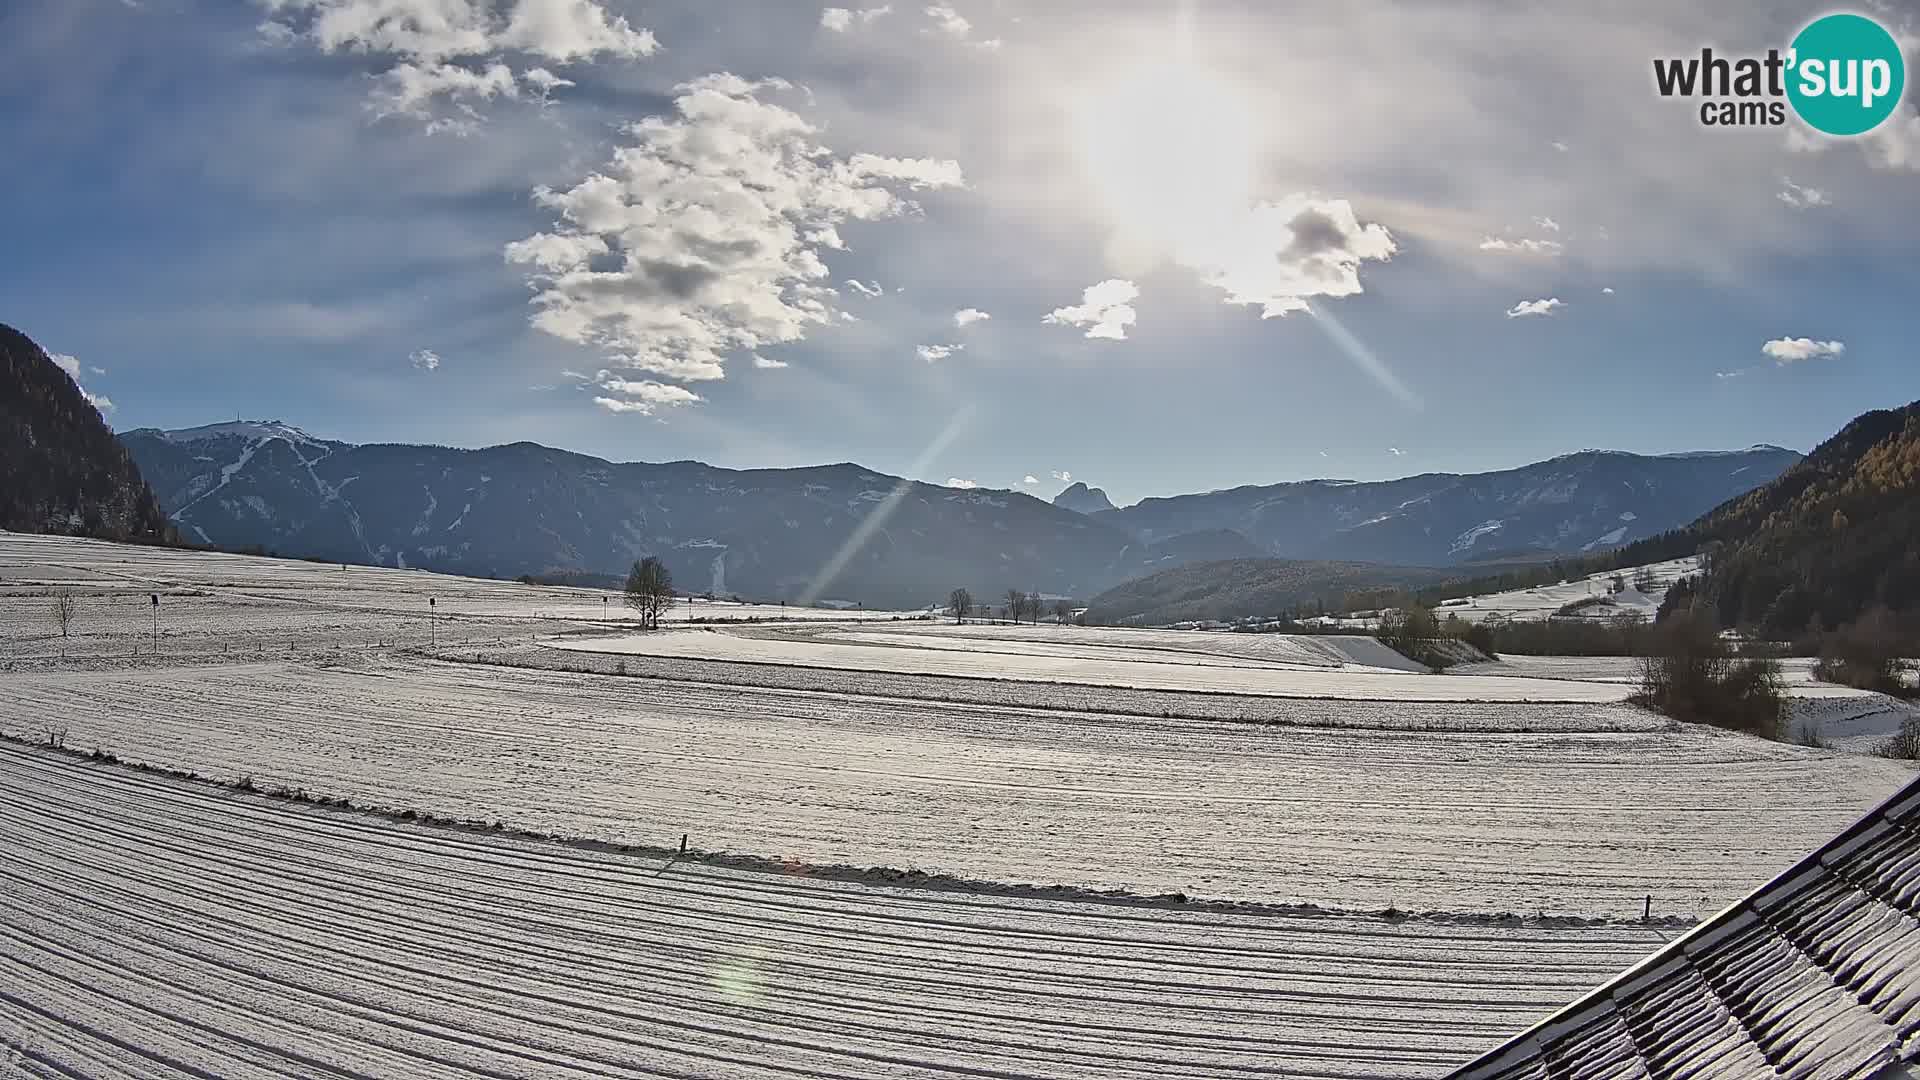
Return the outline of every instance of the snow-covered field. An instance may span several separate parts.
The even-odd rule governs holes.
[[[540,831],[652,844],[690,832],[700,847],[831,863],[918,868],[986,879],[1319,904],[1337,907],[1626,916],[1651,893],[1660,912],[1705,914],[1797,857],[1912,774],[1900,763],[1774,744],[1704,729],[1611,731],[1617,706],[1421,705],[1333,702],[1346,722],[1382,713],[1379,729],[1288,727],[978,706],[420,661],[328,665],[280,661],[182,670],[13,675],[6,729],[30,737],[64,727],[69,745],[142,761],[447,815],[496,819]],[[1510,730],[1514,712],[1535,708],[1561,721],[1545,734]],[[1578,731],[1565,714],[1584,708],[1598,730]]]
[[[1623,703],[1625,661],[1516,659],[1444,676],[1426,675],[1369,639],[901,623],[881,613],[799,612],[825,621],[627,634],[594,612],[599,592],[0,535],[0,732],[194,773],[546,834],[522,839],[268,799],[0,744],[0,1076],[310,1076],[998,1077],[1435,1076],[1653,948],[1671,928],[1628,924],[1651,896],[1655,915],[1704,916],[1771,876],[1912,776],[1907,764],[1676,725]],[[1886,716],[1882,702],[1795,679],[1839,743],[1865,741]],[[73,638],[50,633],[46,591],[66,584],[81,600]],[[672,847],[681,837],[728,862],[663,863],[617,845]],[[163,592],[161,655],[135,657],[150,591]],[[886,887],[898,869],[949,875],[941,889]],[[417,612],[435,597],[437,651]]]
[[[78,539],[0,532],[0,661],[59,657],[117,657],[152,651],[156,626],[150,596],[160,595],[157,627],[160,652],[173,655],[271,650],[300,652],[390,644],[511,639],[596,627],[604,630],[633,625],[635,617],[611,591],[445,576],[427,572],[130,546]],[[668,613],[669,624],[695,620],[735,622],[791,620],[890,621],[925,613],[829,609],[697,600],[679,603]],[[52,595],[63,589],[72,592],[77,610],[65,639],[51,613]]]
[[[1608,602],[1582,609],[1577,615],[1591,619],[1633,614],[1651,619],[1668,587],[1680,578],[1698,573],[1699,561],[1696,556],[1615,571],[1597,573],[1554,585],[1468,597],[1444,603],[1436,612],[1443,617],[1450,614],[1472,623],[1489,619],[1544,620],[1569,603],[1600,597]],[[1651,574],[1655,588],[1643,594],[1632,585],[1642,569]],[[1621,577],[1628,586],[1622,593],[1609,595],[1613,578]]]
[[[1189,650],[1178,652],[1137,631],[1042,627],[1052,640],[1034,640],[1033,627],[996,639],[939,632],[936,624],[924,623],[885,632],[770,628],[701,628],[617,637],[563,637],[544,642],[566,650],[957,677],[1010,679],[1163,690],[1370,701],[1618,702],[1625,699],[1627,688],[1619,684],[1540,680],[1496,675],[1463,677],[1412,672],[1409,663],[1368,638],[1161,632],[1189,642]],[[1234,648],[1271,651],[1271,659],[1204,650]]]
[[[1330,915],[1252,915],[904,890],[682,864],[657,874],[663,860],[390,822],[236,794],[0,746],[0,1077],[475,1077],[1006,1078],[1435,1077],[1657,946],[1672,931],[1630,926],[1547,928]]]

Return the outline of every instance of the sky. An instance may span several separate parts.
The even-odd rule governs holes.
[[[1498,469],[1590,447],[1661,453],[1773,443],[1806,450],[1860,412],[1919,399],[1920,78],[1889,121],[1864,137],[1834,140],[1801,127],[1703,128],[1693,105],[1654,92],[1654,58],[1782,48],[1822,7],[1781,4],[1226,3],[1222,0],[961,0],[840,7],[787,0],[25,0],[0,6],[1,316],[60,357],[118,430],[277,418],[329,439],[481,446],[526,439],[608,458],[770,468],[845,461],[929,481],[1053,494],[1070,478],[1103,487],[1117,502],[1252,483]],[[1878,4],[1870,13],[1920,56],[1920,11]]]

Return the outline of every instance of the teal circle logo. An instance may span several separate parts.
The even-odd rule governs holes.
[[[1823,16],[1803,28],[1790,45],[1787,95],[1796,113],[1810,126],[1830,136],[1852,136],[1871,131],[1893,113],[1904,93],[1905,64],[1899,43],[1879,23],[1858,14],[1842,13]]]

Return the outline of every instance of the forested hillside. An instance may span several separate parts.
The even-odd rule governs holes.
[[[161,542],[172,537],[170,525],[127,452],[73,379],[25,334],[0,323],[0,527],[11,531],[81,535],[124,541]]]
[[[1920,613],[1920,401],[1902,408],[1863,414],[1773,482],[1721,506],[1693,526],[1701,542],[1719,544],[1702,592],[1727,625],[1755,625],[1776,636],[1841,625],[1878,606],[1906,614]]]

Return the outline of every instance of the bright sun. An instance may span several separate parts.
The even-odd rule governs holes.
[[[1161,258],[1204,259],[1206,253],[1232,247],[1233,233],[1250,204],[1256,153],[1253,117],[1244,97],[1206,71],[1186,62],[1171,61],[1131,72],[1082,96],[1074,113],[1078,148],[1094,187],[1118,231],[1121,252],[1131,261],[1156,261]]]

